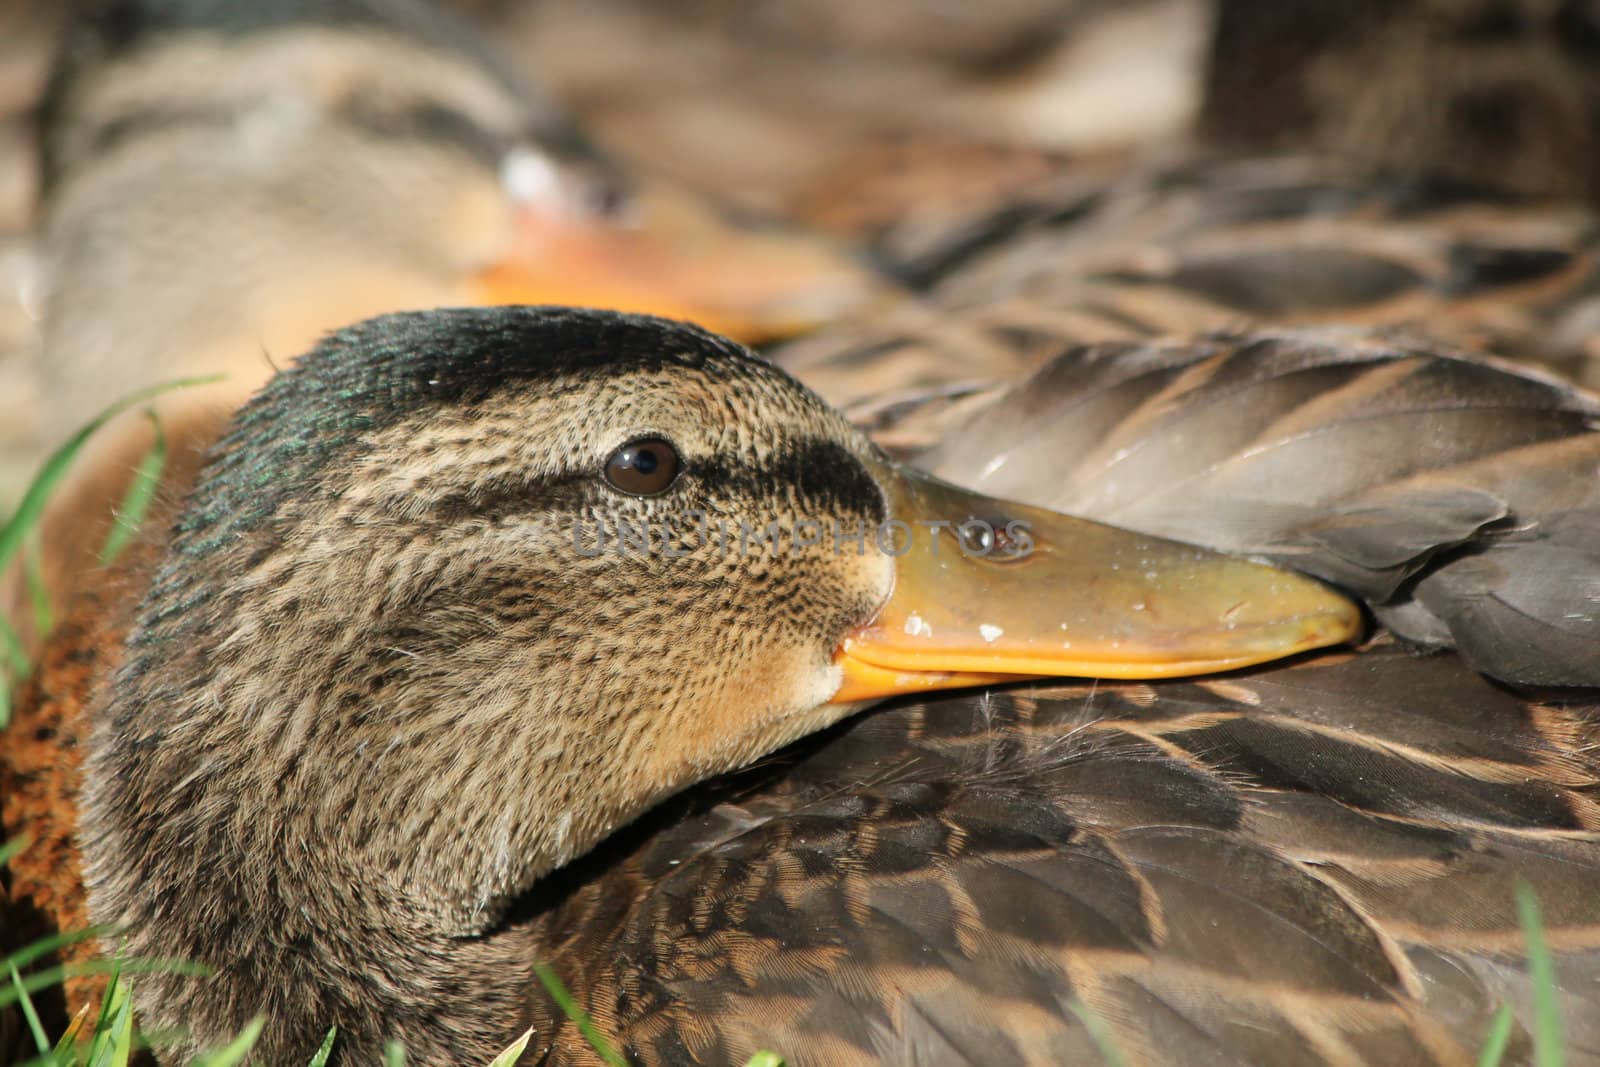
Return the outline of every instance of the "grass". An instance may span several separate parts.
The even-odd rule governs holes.
[[[576,1002],[560,979],[550,967],[541,963],[534,968],[541,984],[569,1020],[573,1022],[589,1045],[608,1067],[628,1067],[626,1060],[617,1052],[588,1015]],[[775,1052],[760,1050],[747,1060],[744,1067],[785,1067],[785,1060]]]
[[[29,485],[15,511],[0,527],[0,575],[4,575],[20,552],[25,554],[24,563],[35,632],[45,634],[54,626],[49,599],[39,572],[36,532],[48,502],[93,434],[121,413],[171,391],[221,381],[220,375],[168,381],[136,392],[106,408],[52,454]],[[155,444],[141,459],[99,557],[109,563],[134,535],[148,510],[166,460],[167,442],[154,410],[146,410],[155,428]],[[8,621],[0,617],[0,730],[10,722],[12,689],[30,674],[31,665],[22,641]]]
[[[3,960],[10,982],[9,996],[0,1005],[19,1004],[39,1055],[25,1062],[24,1067],[126,1067],[134,1050],[143,1047],[134,1024],[129,984],[130,961],[113,958],[104,962],[108,983],[99,1014],[86,1040],[82,1012],[55,1044],[51,1044],[30,995],[40,988],[35,975],[25,980],[18,969],[57,948],[90,935],[88,931],[46,939]],[[626,1063],[548,967],[538,966],[540,980],[560,1007],[608,1067],[627,1067]],[[258,1017],[233,1039],[220,1047],[200,1053],[191,1062],[193,1067],[232,1067],[245,1059],[259,1037],[265,1022]],[[495,1056],[486,1067],[513,1067],[519,1060],[533,1036],[531,1028]],[[336,1045],[337,1026],[331,1028],[308,1062],[308,1067],[325,1067]],[[776,1053],[762,1049],[747,1061],[744,1067],[785,1067],[785,1060]],[[405,1067],[406,1057],[402,1044],[391,1040],[385,1047],[385,1067]],[[97,973],[81,964],[67,970],[71,974]],[[0,850],[0,858],[16,854],[15,842]],[[50,985],[65,976],[52,968]],[[190,965],[186,973],[204,973]]]

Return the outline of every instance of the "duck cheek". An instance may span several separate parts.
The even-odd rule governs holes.
[[[658,739],[645,757],[652,765],[652,778],[677,788],[704,778],[738,768],[842,718],[849,710],[826,702],[839,685],[838,670],[816,643],[787,634],[749,634],[753,639],[724,658],[718,671],[709,673],[659,712]]]

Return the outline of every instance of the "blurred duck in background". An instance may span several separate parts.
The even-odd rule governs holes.
[[[735,222],[696,197],[629,179],[462,17],[416,0],[286,0],[261,4],[208,0],[113,0],[69,33],[42,105],[42,198],[37,233],[37,273],[28,289],[42,335],[34,360],[38,399],[35,458],[115,401],[157,381],[222,373],[223,383],[168,394],[154,401],[181,465],[199,445],[185,426],[227,410],[328,329],[388,310],[483,303],[571,303],[650,311],[693,319],[751,341],[803,330],[881,294],[881,283],[831,243]],[[46,585],[55,590],[103,533],[128,472],[153,439],[149,422],[134,412],[95,438],[44,530]]]

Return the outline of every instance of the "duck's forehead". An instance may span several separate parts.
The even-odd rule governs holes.
[[[753,360],[712,360],[701,366],[667,366],[613,377],[601,385],[593,410],[569,407],[565,414],[578,420],[603,414],[616,430],[629,433],[628,427],[652,426],[679,434],[681,447],[708,447],[724,452],[762,450],[799,436],[837,436],[840,431],[838,418],[811,394],[779,371]]]

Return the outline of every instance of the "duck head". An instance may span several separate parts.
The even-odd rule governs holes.
[[[121,930],[130,954],[195,959],[215,970],[207,979],[149,975],[138,987],[147,1026],[190,1027],[195,1045],[226,1038],[258,1011],[268,1014],[261,1059],[287,1062],[337,1023],[347,1056],[364,1063],[397,1036],[417,1062],[471,1062],[511,1037],[523,1016],[534,952],[503,921],[509,901],[672,792],[755,759],[891,693],[1041,674],[1155,675],[1239,665],[1344,640],[1360,625],[1356,608],[1314,582],[1259,565],[963,492],[897,466],[793,379],[730,342],[681,323],[588,311],[524,307],[391,315],[336,333],[246,404],[200,477],[155,568],[118,672],[100,694],[87,760],[80,832],[94,917]]]

